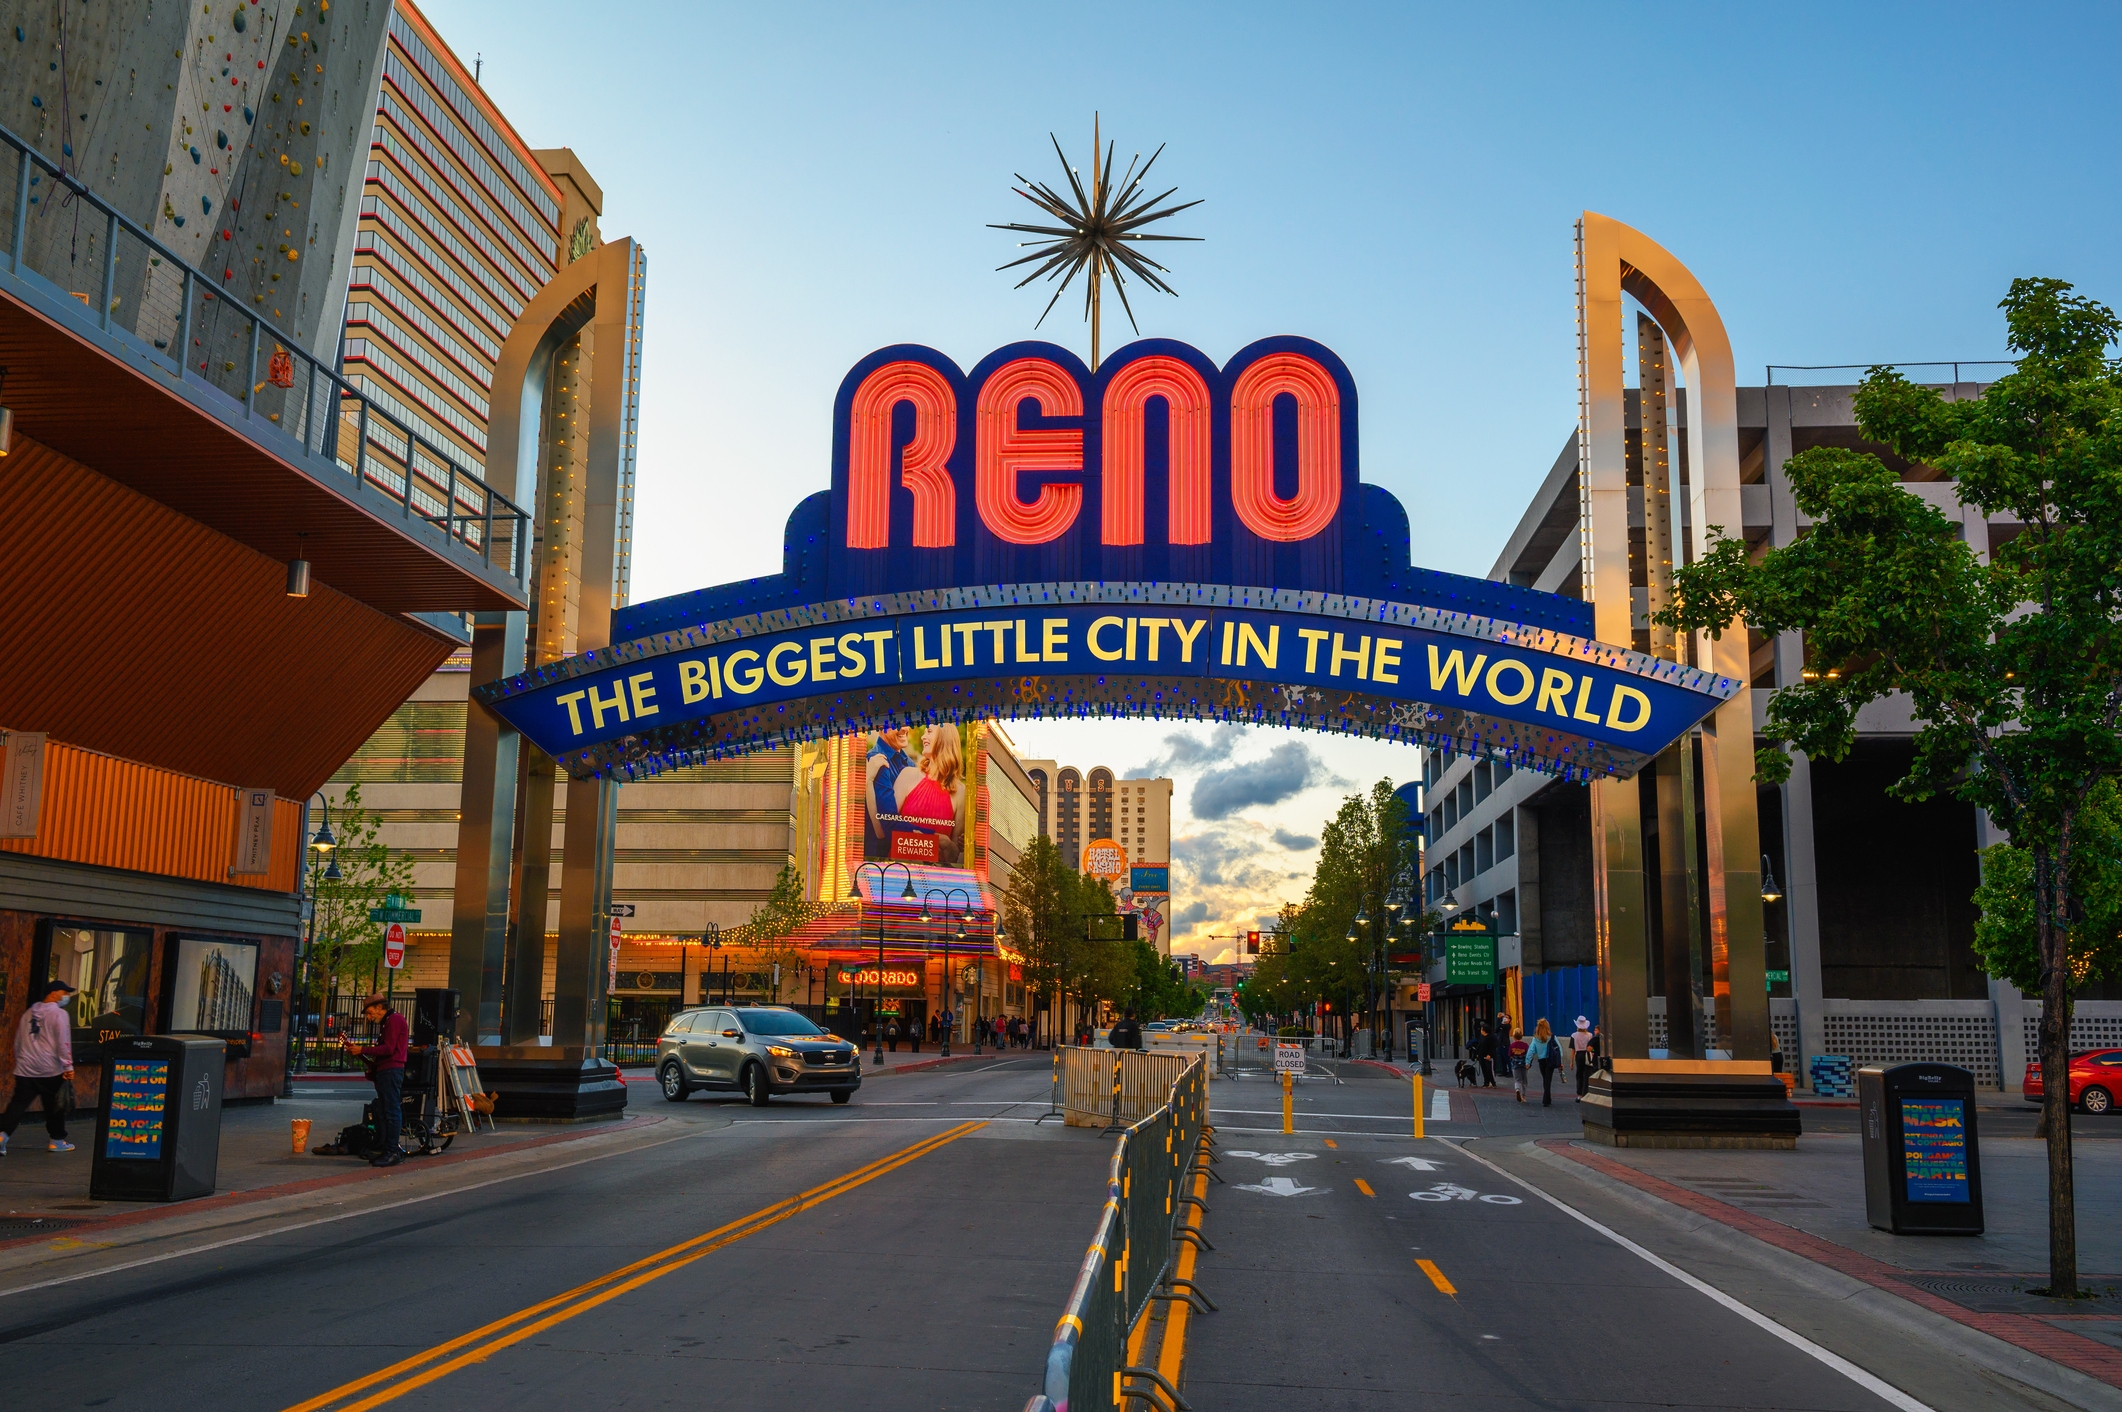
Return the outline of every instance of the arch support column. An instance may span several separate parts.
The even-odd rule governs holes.
[[[1600,641],[1626,643],[1741,683],[1693,735],[1657,761],[1654,791],[1632,779],[1592,784],[1594,884],[1602,1011],[1614,1072],[1600,1075],[1586,1104],[1586,1137],[1638,1145],[1788,1145],[1798,1133],[1798,1115],[1768,1064],[1772,1047],[1766,981],[1748,643],[1743,625],[1714,640],[1679,641],[1640,622],[1632,579],[1643,577],[1656,604],[1676,562],[1706,554],[1710,527],[1742,527],[1735,375],[1728,336],[1711,300],[1687,268],[1649,237],[1613,219],[1586,211],[1578,225],[1580,571]],[[1643,390],[1638,484],[1631,486],[1624,366],[1624,294],[1634,299],[1656,324],[1641,331],[1648,372]],[[1664,346],[1669,346],[1686,385],[1685,454],[1668,462],[1663,442]],[[1659,988],[1687,985],[1688,995],[1667,995],[1667,1013],[1679,1028],[1653,1060],[1649,1012],[1654,950],[1665,958]],[[1660,561],[1631,565],[1631,498],[1643,496],[1645,526],[1670,522],[1684,492],[1685,534],[1669,534],[1663,555],[1654,532],[1635,553]],[[1659,801],[1660,905],[1654,909],[1646,869],[1645,797]],[[1699,749],[1699,813],[1693,763]]]

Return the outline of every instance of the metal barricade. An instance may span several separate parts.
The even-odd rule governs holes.
[[[1132,1400],[1188,1412],[1188,1403],[1152,1368],[1128,1366],[1125,1353],[1131,1333],[1154,1299],[1200,1299],[1193,1290],[1175,1291],[1170,1284],[1174,1251],[1186,1240],[1210,1248],[1186,1212],[1198,1203],[1182,1189],[1207,1154],[1208,1071],[1205,1056],[1189,1058],[1157,1109],[1132,1124],[1118,1137],[1108,1171],[1106,1195],[1097,1226],[1047,1353],[1043,1390],[1028,1401],[1024,1412],[1086,1412]]]

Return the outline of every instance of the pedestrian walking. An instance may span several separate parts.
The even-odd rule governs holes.
[[[928,1025],[930,1043],[940,1044],[942,1033],[942,1026],[939,1017],[933,1015],[929,1018]]]
[[[910,1018],[906,1023],[905,1031],[910,1043],[911,1052],[919,1054],[923,1027],[919,1020]]]
[[[1561,1065],[1561,1049],[1546,1018],[1537,1020],[1531,1051],[1538,1066],[1542,1078],[1543,1092],[1542,1106],[1552,1106],[1552,1086],[1554,1075]]]
[[[1510,1069],[1516,1101],[1522,1103],[1527,1101],[1526,1095],[1530,1045],[1524,1033],[1514,1027],[1508,1027],[1509,1039],[1505,1052]]]
[[[1478,1027],[1475,1039],[1470,1047],[1480,1066],[1483,1087],[1494,1087],[1497,1052],[1490,1027],[1485,1023]]]
[[[1570,1039],[1570,1046],[1574,1058],[1576,1095],[1580,1102],[1587,1093],[1593,1065],[1592,1055],[1593,1037],[1588,1017],[1581,1015],[1576,1018],[1574,1031]]]
[[[56,1153],[75,1150],[67,1138],[65,1122],[74,1071],[71,1044],[72,1021],[64,1002],[77,989],[64,981],[50,980],[44,985],[40,999],[26,1009],[17,1026],[14,1041],[14,1089],[0,1122],[0,1155],[5,1155],[9,1140],[34,1099],[42,1100],[49,1150]]]
[[[370,1161],[372,1166],[391,1167],[402,1161],[399,1143],[402,1120],[403,1079],[409,1044],[409,1031],[406,1017],[392,1008],[385,995],[371,995],[362,1007],[365,1020],[378,1027],[378,1039],[358,1051],[376,1091],[375,1112],[382,1151]]]
[[[1132,1007],[1125,1011],[1123,1018],[1112,1026],[1109,1037],[1111,1048],[1141,1050],[1143,1046],[1141,1028]]]
[[[900,1035],[900,1026],[895,1017],[887,1022],[885,1030],[889,1051],[895,1053]]]

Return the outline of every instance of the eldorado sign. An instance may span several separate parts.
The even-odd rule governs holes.
[[[783,573],[628,607],[614,614],[613,645],[478,688],[482,699],[572,774],[633,776],[794,740],[910,722],[1018,716],[1123,715],[1239,720],[1453,745],[1578,778],[1631,773],[1738,689],[1733,680],[1592,640],[1589,605],[1551,594],[1411,567],[1407,515],[1390,493],[1357,480],[1356,389],[1338,357],[1310,340],[1277,337],[1247,347],[1220,369],[1189,346],[1152,339],[1125,347],[1092,374],[1067,351],[1041,342],[1009,346],[964,374],[934,350],[900,345],[872,355],[850,371],[837,396],[832,488],[803,500],[788,522]]]

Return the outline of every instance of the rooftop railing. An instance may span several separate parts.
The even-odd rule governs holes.
[[[172,374],[189,398],[274,454],[374,509],[439,531],[442,551],[506,574],[522,592],[530,566],[530,516],[406,420],[361,393],[353,383],[112,206],[76,177],[57,169],[21,137],[0,126],[0,216],[8,233],[5,271],[42,311]],[[268,253],[292,277],[302,251]],[[168,212],[175,225],[209,218],[212,212]]]
[[[1884,367],[1896,370],[1951,369],[1950,384],[1991,381],[2017,365],[2016,360],[1961,360],[1838,365],[1766,365],[1764,385],[1809,386],[1855,384],[1873,367]],[[1778,372],[1787,373],[1839,372],[1859,375],[1826,383],[1813,379],[1777,379]],[[1910,378],[1916,383],[1932,383],[1937,379],[1918,375]],[[1988,370],[1985,374],[1962,377],[1962,370]]]

